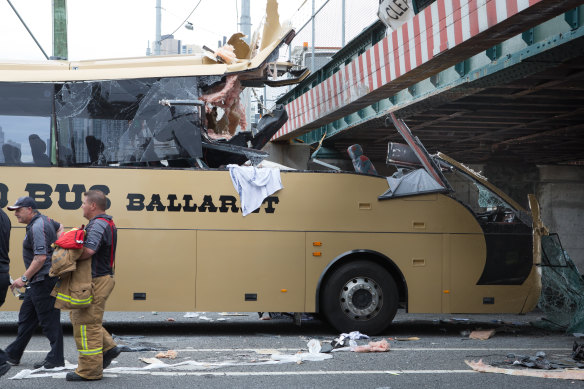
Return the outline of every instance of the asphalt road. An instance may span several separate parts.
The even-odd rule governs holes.
[[[90,384],[94,388],[187,388],[196,387],[215,388],[238,387],[347,388],[512,388],[521,389],[583,387],[583,381],[552,379],[475,372],[465,364],[465,360],[482,360],[488,363],[503,363],[509,353],[533,356],[542,350],[550,361],[570,360],[574,336],[541,330],[528,324],[542,316],[535,313],[524,316],[512,315],[416,315],[399,313],[393,325],[381,336],[376,336],[369,340],[387,339],[390,347],[389,352],[365,353],[342,351],[326,354],[327,360],[306,360],[324,356],[308,354],[308,340],[331,341],[340,334],[318,319],[303,320],[299,328],[288,317],[260,321],[256,313],[244,313],[239,316],[222,313],[198,313],[185,318],[186,313],[117,313],[107,312],[105,325],[128,349],[157,350],[123,352],[105,373],[104,379]],[[48,342],[40,332],[32,338],[19,366],[13,367],[0,381],[0,388],[58,388],[83,386],[87,383],[71,383],[64,380],[65,371],[31,371],[33,363],[42,359],[48,350]],[[16,331],[16,312],[0,312],[0,347],[4,347],[14,338]],[[77,356],[67,316],[63,315],[65,334],[65,359],[76,364]],[[174,350],[178,354],[175,359],[158,358],[166,365],[147,364],[140,358],[151,358],[163,350]],[[485,341],[468,339],[468,332],[477,329],[496,329],[496,335]],[[358,344],[367,344],[368,340],[357,340]],[[402,340],[412,336],[420,339]]]

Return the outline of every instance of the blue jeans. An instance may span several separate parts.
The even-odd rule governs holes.
[[[44,334],[49,340],[51,349],[44,360],[60,366],[64,361],[63,334],[60,319],[60,310],[54,307],[55,299],[50,294],[57,280],[56,278],[51,278],[47,276],[43,281],[33,283],[27,290],[19,312],[19,317],[17,337],[5,350],[6,354],[13,360],[20,361],[24,351],[39,323]]]

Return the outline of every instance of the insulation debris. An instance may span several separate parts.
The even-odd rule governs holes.
[[[225,82],[213,88],[206,94],[201,95],[200,100],[214,107],[206,107],[206,114],[208,133],[211,138],[231,138],[235,133],[239,125],[244,130],[247,126],[247,122],[245,116],[244,109],[239,96],[243,89],[237,75],[227,76]],[[218,114],[217,107],[224,109],[223,116],[217,121]]]
[[[482,340],[486,340],[490,338],[496,333],[496,329],[492,329],[488,330],[480,330],[472,331],[469,336],[470,339]]]
[[[232,64],[236,62],[237,58],[235,53],[235,49],[231,44],[227,44],[217,49],[219,50],[215,51],[215,56],[221,58],[222,61],[227,64]]]
[[[352,351],[357,352],[363,353],[374,352],[385,352],[389,351],[390,347],[388,343],[385,339],[380,340],[382,341],[373,342],[369,342],[368,345],[358,346],[352,348]]]
[[[155,358],[162,358],[175,359],[178,355],[179,354],[175,351],[173,350],[169,350],[165,352],[161,352],[155,355]]]

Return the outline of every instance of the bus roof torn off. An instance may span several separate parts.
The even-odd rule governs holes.
[[[230,163],[259,162],[267,156],[261,149],[288,118],[283,107],[277,107],[258,122],[258,131],[248,131],[240,94],[245,87],[266,85],[275,86],[298,82],[309,74],[307,69],[292,69],[295,65],[277,60],[280,46],[290,43],[295,34],[294,30],[280,24],[276,0],[268,0],[263,31],[255,33],[249,46],[241,33],[234,34],[227,45],[203,57],[184,55],[86,61],[58,61],[0,63],[0,85],[5,92],[0,103],[0,112],[9,112],[13,115],[45,117],[50,121],[54,99],[57,134],[61,145],[51,156],[52,163],[64,166],[83,165],[153,165],[162,164],[179,167],[200,166],[216,167]],[[20,105],[22,98],[34,96],[36,104],[29,106]],[[18,165],[21,156],[9,159]],[[41,139],[49,138],[39,133]]]

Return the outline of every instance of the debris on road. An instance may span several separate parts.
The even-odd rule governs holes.
[[[342,338],[348,338],[352,340],[369,339],[369,336],[361,333],[358,331],[353,331],[349,333],[343,333],[339,336]]]
[[[321,350],[321,345],[319,341],[315,339],[311,339],[307,344],[309,352],[310,353],[319,353]]]
[[[369,342],[368,345],[367,345],[352,347],[352,351],[357,352],[363,353],[376,352],[385,352],[389,351],[390,348],[388,342],[384,339],[380,340],[382,341],[373,342]]]
[[[164,347],[158,344],[150,342],[142,341],[144,338],[144,336],[120,336],[113,334],[112,335],[114,339],[123,352],[131,352],[154,351],[167,351],[169,347]]]
[[[556,361],[551,361],[546,358],[546,353],[542,351],[538,351],[535,356],[517,355],[512,353],[507,355],[507,359],[502,364],[518,365],[530,368],[547,370],[569,368],[584,368],[584,364],[579,362],[566,360]]]
[[[519,376],[523,376],[558,379],[575,380],[584,380],[584,370],[567,370],[569,369],[558,371],[546,371],[526,369],[507,369],[493,366],[485,363],[480,360],[478,362],[465,360],[465,363],[475,371],[487,373],[495,373]]]
[[[165,352],[161,352],[155,355],[155,358],[162,358],[175,359],[178,355],[179,354],[175,351],[173,350],[169,350]]]
[[[163,363],[163,362],[156,358],[149,358],[141,357],[143,358],[139,358],[139,360],[145,363],[150,365],[151,364],[159,364]]]
[[[469,334],[469,338],[471,339],[480,340],[486,340],[490,338],[496,333],[496,329],[491,329],[489,330],[477,330],[473,331]]]
[[[388,338],[389,340],[402,341],[417,341],[421,339],[418,337],[412,337],[400,338],[394,337],[396,338]]]
[[[572,358],[577,361],[584,361],[584,344],[579,344],[576,342],[574,342],[573,347],[573,349]]]

